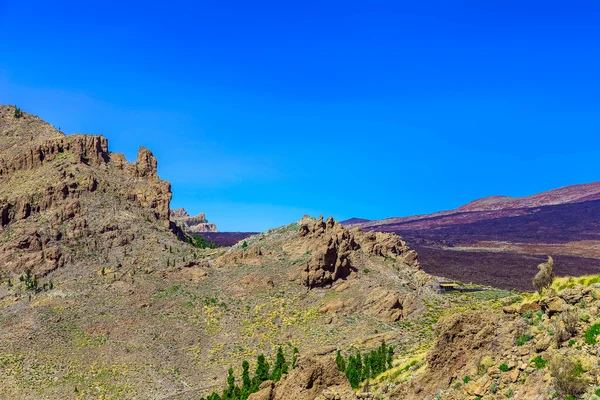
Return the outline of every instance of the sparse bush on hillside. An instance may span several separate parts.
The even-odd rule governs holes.
[[[542,264],[538,265],[539,271],[534,277],[532,282],[534,287],[540,295],[544,289],[550,287],[555,276],[554,271],[554,263],[553,258],[549,256],[547,262]]]
[[[20,108],[15,106],[14,115],[15,118],[21,118],[23,114],[21,109]]]
[[[586,331],[584,335],[584,339],[587,344],[590,345],[596,345],[597,341],[596,336],[600,334],[600,324],[596,323],[596,324],[591,325]]]
[[[575,334],[577,332],[578,316],[576,312],[570,311],[566,311],[561,314],[561,319],[564,324],[566,332],[571,336]]]
[[[524,344],[534,338],[533,337],[533,336],[529,334],[523,334],[518,338],[516,339],[515,344],[520,345],[518,346],[524,345]]]
[[[245,241],[244,240],[241,246],[242,249],[244,249],[248,247],[248,243]]]
[[[37,293],[38,287],[38,283],[37,276],[35,275],[31,276],[31,270],[27,269],[25,274],[20,276],[19,280],[24,283],[27,289],[29,290],[36,291]]]
[[[555,324],[554,330],[554,334],[553,339],[556,344],[557,348],[561,347],[563,342],[569,339],[571,336],[567,331],[563,322],[558,322],[560,323]]]
[[[543,358],[541,355],[539,355],[537,356],[531,360],[531,363],[533,363],[536,369],[542,369],[546,367],[548,363],[548,361],[544,359]]]
[[[557,355],[550,362],[549,368],[551,373],[555,380],[555,387],[562,395],[577,395],[583,393],[587,388],[588,383],[583,374],[584,371],[580,360],[572,357]]]

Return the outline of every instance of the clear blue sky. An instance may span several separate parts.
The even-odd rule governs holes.
[[[111,149],[133,160],[140,144],[152,149],[159,159],[159,175],[173,183],[173,207],[185,207],[192,213],[203,212],[223,230],[262,230],[297,220],[305,213],[332,215],[341,219],[356,216],[370,219],[430,212],[455,207],[479,197],[498,194],[520,196],[570,184],[600,180],[600,6],[599,2],[557,1],[442,1],[438,2],[322,1],[171,1],[167,2],[127,1],[0,1],[0,103],[16,104],[70,133],[100,133],[108,137]]]

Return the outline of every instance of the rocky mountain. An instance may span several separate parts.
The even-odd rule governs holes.
[[[352,226],[399,234],[420,254],[423,267],[427,272],[465,281],[477,282],[507,288],[530,289],[529,280],[524,278],[535,272],[535,266],[549,253],[560,261],[556,272],[562,275],[573,275],[599,272],[600,266],[600,181],[590,184],[570,186],[522,198],[496,196],[474,201],[455,210],[440,212],[434,214],[347,224]]]
[[[236,367],[247,357],[252,363],[259,353],[273,354],[281,345],[289,358],[293,346],[305,353],[319,348],[326,355],[338,348],[377,346],[384,339],[392,344],[414,340],[397,327],[400,322],[421,317],[426,311],[425,299],[434,292],[429,286],[433,279],[421,270],[416,254],[395,234],[352,231],[331,219],[303,218],[300,222],[252,236],[230,248],[198,249],[189,244],[173,219],[187,218],[182,211],[170,212],[171,186],[157,176],[157,160],[148,149],[140,148],[136,161],[130,164],[123,155],[109,151],[107,139],[99,135],[66,135],[29,113],[16,116],[14,106],[0,107],[0,341],[0,398],[198,398],[226,384],[227,367]]]
[[[202,249],[193,247],[178,224],[170,219],[187,218],[182,211],[170,212],[170,184],[157,176],[157,161],[149,150],[141,147],[135,162],[129,163],[123,155],[109,151],[107,140],[99,135],[65,135],[33,115],[16,113],[13,106],[0,106],[0,399],[207,399],[224,392],[227,399],[271,400],[444,399],[594,399],[600,389],[597,342],[600,338],[600,275],[556,279],[539,293],[510,292],[480,285],[465,285],[460,292],[437,292],[436,279],[421,268],[420,257],[397,234],[345,226],[331,219],[304,217],[297,222],[250,236],[228,248]],[[571,218],[587,224],[584,215],[593,216],[592,201],[541,206],[539,211],[558,221],[562,211],[543,207],[570,207]]]
[[[66,136],[35,116],[25,113],[19,118],[14,118],[14,107],[0,106],[0,233],[4,234],[0,246],[0,263],[3,273],[21,273],[28,269],[42,277],[68,264],[88,261],[86,252],[109,257],[112,249],[123,246],[134,240],[139,227],[147,224],[138,224],[140,218],[167,229],[169,225],[170,184],[159,179],[156,171],[157,161],[149,150],[140,147],[136,162],[128,163],[122,154],[109,153],[107,139],[97,135],[76,135]],[[86,249],[84,253],[76,251],[69,246],[75,242]]]
[[[186,232],[192,234],[198,233],[213,232],[218,232],[216,224],[207,221],[204,213],[201,213],[195,216],[190,216],[184,208],[178,208],[170,211],[170,216],[171,220],[179,226]]]

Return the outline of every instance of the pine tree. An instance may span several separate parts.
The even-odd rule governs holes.
[[[388,348],[387,361],[388,369],[391,369],[393,366],[392,361],[394,354],[394,348],[395,347],[391,346]]]
[[[263,382],[269,379],[269,365],[265,358],[264,354],[260,354],[257,358],[257,364],[256,371],[253,384],[257,388]]]
[[[356,369],[355,370],[355,365],[351,365],[348,369],[346,374],[351,386],[356,389],[359,387],[360,382],[360,378],[358,373]]]
[[[274,382],[278,382],[283,374],[286,374],[288,370],[288,366],[284,356],[283,351],[281,347],[279,347],[277,352],[275,364],[272,373],[271,378]]]
[[[244,360],[242,363],[243,372],[242,373],[242,387],[240,397],[241,400],[247,400],[247,399],[252,392],[251,391],[252,382],[249,376],[249,365],[248,361]]]
[[[370,359],[368,355],[365,355],[362,372],[361,375],[361,381],[364,380],[368,380],[371,376],[371,368]]]
[[[228,386],[225,392],[223,397],[228,399],[232,399],[235,391],[235,380],[233,368],[229,368],[228,373],[227,382]]]
[[[357,371],[359,378],[359,383],[361,379],[362,368],[363,369],[362,357],[360,352],[359,351],[356,357],[356,363],[355,370]]]
[[[298,348],[296,347],[294,347],[292,354],[292,369],[295,369],[296,367],[297,359],[297,355],[299,352]]]
[[[339,371],[344,372],[345,372],[346,368],[346,363],[342,355],[341,354],[340,350],[338,350],[336,355],[336,359],[335,360],[338,367]]]

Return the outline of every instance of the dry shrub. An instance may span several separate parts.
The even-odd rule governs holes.
[[[561,319],[564,324],[565,328],[565,329],[570,336],[572,336],[577,333],[577,328],[579,317],[576,311],[566,311],[561,314]]]
[[[550,361],[549,369],[555,380],[555,388],[562,394],[568,396],[575,396],[585,392],[588,386],[588,382],[583,375],[584,372],[581,361],[575,357],[563,355],[557,355]]]
[[[553,259],[549,255],[547,263],[538,264],[539,272],[535,276],[532,282],[534,287],[538,293],[542,293],[543,289],[550,287],[555,276],[554,271],[554,263]]]

